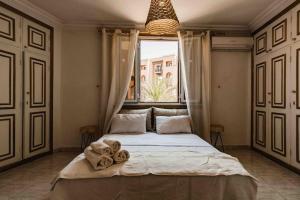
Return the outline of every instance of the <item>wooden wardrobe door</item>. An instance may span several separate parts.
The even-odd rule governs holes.
[[[20,59],[20,49],[13,46],[0,43],[0,167],[2,167],[16,162],[22,160],[22,153],[21,149],[22,145],[21,138],[22,140],[22,120],[21,93],[22,75]]]
[[[26,51],[24,55],[24,63],[25,61],[24,70],[24,98],[25,102],[24,117],[24,123],[23,127],[24,131],[24,145],[23,150],[24,154],[24,158],[26,158],[43,153],[48,152],[50,148],[49,129],[49,124],[50,120],[49,116],[50,94],[50,72],[49,59],[47,56]]]
[[[258,149],[266,152],[269,144],[267,142],[267,119],[268,109],[269,105],[267,101],[267,71],[269,68],[269,64],[267,58],[267,56],[262,56],[257,59],[256,60],[253,71],[254,75],[254,92],[253,90],[254,98],[254,103],[253,108],[254,106],[253,121],[254,128],[253,130],[254,134],[253,135],[253,143],[254,147]]]
[[[290,138],[291,146],[291,164],[299,169],[300,169],[300,41],[293,45],[291,52],[292,60],[292,65],[291,63],[292,69],[292,89],[291,93],[292,97],[292,114],[291,139]]]
[[[25,103],[24,114],[24,123],[23,127],[24,133],[24,147],[23,145],[24,158],[26,158],[50,151],[50,130],[49,126],[50,120],[50,31],[47,29],[35,23],[25,19],[23,25],[23,34],[24,38],[23,42],[24,48],[24,99]]]
[[[271,86],[270,91],[271,96],[269,120],[269,126],[270,136],[268,139],[271,145],[268,151],[271,155],[288,163],[290,162],[290,142],[288,141],[290,138],[290,129],[291,117],[290,112],[291,108],[290,101],[290,95],[286,94],[291,91],[290,84],[290,79],[291,75],[290,54],[290,47],[288,46],[270,54],[269,59],[271,71],[270,76],[271,78],[270,82]]]

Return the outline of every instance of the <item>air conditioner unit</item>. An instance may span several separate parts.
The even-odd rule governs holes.
[[[253,38],[251,37],[220,37],[214,36],[216,37],[212,37],[212,49],[215,50],[251,50],[251,49],[253,45]]]

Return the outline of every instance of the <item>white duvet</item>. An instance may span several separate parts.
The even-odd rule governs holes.
[[[60,172],[57,180],[61,178],[64,179],[102,178],[116,176],[139,176],[152,174],[157,175],[188,176],[216,176],[223,175],[227,176],[232,175],[251,176],[243,167],[237,159],[229,155],[220,152],[214,148],[209,144],[194,134],[159,135],[155,133],[145,133],[147,134],[133,135],[113,134],[104,136],[99,140],[108,139],[120,140],[123,148],[129,151],[130,155],[130,159],[126,162],[121,164],[116,164],[111,167],[101,171],[95,171],[86,160],[84,154],[79,155]]]

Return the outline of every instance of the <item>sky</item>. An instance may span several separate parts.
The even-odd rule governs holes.
[[[165,55],[169,55],[173,54],[177,55],[178,53],[178,41],[160,41],[142,40],[141,43],[141,59],[151,58],[160,57]]]

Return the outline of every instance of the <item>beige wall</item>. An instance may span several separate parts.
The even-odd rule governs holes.
[[[97,124],[98,99],[98,91],[96,87],[99,81],[100,54],[101,50],[99,35],[95,29],[91,28],[68,28],[63,30],[62,39],[62,130],[61,147],[74,147],[79,146],[80,140],[78,130],[80,126],[91,124]],[[223,124],[225,128],[224,143],[228,145],[250,145],[250,75],[250,52],[212,52],[212,122]]]
[[[220,52],[214,51],[212,54],[212,122],[222,124],[225,126],[224,143],[228,145],[250,145],[250,130],[251,108],[251,54],[248,52]]]
[[[80,142],[80,138],[78,132],[79,126],[97,123],[98,99],[98,90],[95,86],[99,83],[100,51],[100,38],[95,27],[65,27],[62,31],[62,26],[60,22],[46,15],[38,9],[29,7],[20,1],[14,0],[1,0],[4,2],[54,27],[54,107],[53,111],[54,117],[53,131],[54,135],[54,148],[79,146]],[[249,53],[227,52],[213,52],[212,57],[212,121],[216,123],[220,123],[225,125],[225,134],[224,139],[226,144],[233,145],[246,145],[250,143],[250,60]]]
[[[92,124],[97,124],[98,114],[98,104],[99,100],[98,93],[98,88],[95,86],[99,84],[100,70],[100,50],[101,46],[100,41],[100,36],[98,33],[96,28],[78,27],[67,27],[63,29],[62,38],[62,83],[61,87],[62,93],[62,109],[61,107],[62,115],[62,135],[60,147],[72,147],[79,146],[80,142],[79,127],[82,126]]]

